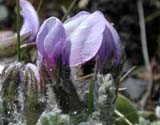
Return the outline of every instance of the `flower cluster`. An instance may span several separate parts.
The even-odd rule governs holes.
[[[84,11],[80,12],[76,15],[68,19],[63,23],[59,19],[55,17],[51,17],[45,20],[39,30],[39,20],[36,11],[30,3],[26,0],[20,0],[21,9],[21,14],[24,18],[24,22],[21,31],[21,35],[31,31],[30,41],[33,41],[36,36],[36,42],[38,50],[40,62],[44,64],[47,68],[51,68],[56,69],[57,67],[58,60],[61,58],[63,65],[73,67],[81,65],[91,60],[92,59],[96,60],[98,69],[102,69],[105,64],[106,60],[112,60],[112,62],[116,64],[120,63],[121,57],[121,50],[122,52],[121,42],[118,34],[114,27],[109,22],[99,10],[93,13],[86,12]]]
[[[89,61],[94,58],[98,63],[98,67],[101,67],[107,60],[112,59],[112,61],[116,64],[120,63],[121,57],[121,49],[122,49],[120,40],[119,36],[117,32],[114,28],[105,18],[103,14],[99,11],[93,12],[95,13],[90,13],[83,11],[68,19],[63,23],[57,18],[55,17],[51,17],[44,21],[44,22],[41,26],[39,31],[37,35],[36,42],[40,58],[42,63],[44,63],[47,67],[55,69],[57,65],[57,61],[60,57],[62,59],[63,65],[72,67],[81,65]]]
[[[102,108],[106,108],[106,104],[110,104],[110,102],[112,106],[109,111],[109,112],[113,113],[114,109],[112,103],[113,101],[107,99],[115,100],[115,88],[113,91],[109,91],[109,95],[114,95],[112,96],[107,96],[107,90],[111,90],[113,82],[113,80],[110,80],[110,76],[103,80],[103,76],[99,77],[97,74],[101,74],[102,70],[109,65],[105,65],[111,62],[115,67],[121,64],[122,52],[122,48],[120,39],[118,33],[100,11],[96,11],[92,13],[87,12],[83,11],[72,17],[68,19],[63,23],[59,19],[55,17],[51,17],[45,20],[39,29],[39,19],[36,11],[28,0],[20,0],[21,12],[22,17],[23,15],[24,22],[20,32],[21,36],[22,35],[29,33],[30,37],[29,42],[36,40],[36,44],[38,52],[38,60],[40,65],[29,64],[25,65],[21,63],[16,63],[5,68],[2,75],[2,100],[11,107],[15,105],[10,106],[11,102],[17,102],[17,95],[19,99],[18,103],[22,105],[22,113],[25,112],[24,114],[27,122],[30,124],[35,124],[40,114],[45,110],[44,106],[45,107],[49,108],[48,111],[54,107],[59,106],[62,111],[66,113],[71,111],[75,112],[91,110],[96,106],[93,101],[95,101],[94,96],[94,92],[98,99],[98,107],[102,115],[106,116],[106,111]],[[92,63],[92,60],[95,64],[96,70],[96,76],[98,80],[94,79],[94,81],[88,79],[81,84],[75,84],[72,79],[72,70],[70,75],[67,70],[70,68],[78,67]],[[33,116],[32,113],[35,113],[35,118],[30,118]],[[77,83],[82,82],[78,78]],[[87,102],[90,106],[87,110]],[[90,100],[86,97],[89,95]],[[99,89],[106,91],[99,91]],[[91,91],[93,87],[94,91]],[[89,84],[92,82],[94,84]],[[106,97],[101,99],[101,97]],[[102,79],[101,81],[98,79]],[[23,97],[23,101],[21,97]],[[105,122],[109,119],[105,120]],[[99,83],[102,82],[103,84]]]

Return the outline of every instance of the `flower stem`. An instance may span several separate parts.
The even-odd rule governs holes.
[[[37,8],[37,12],[38,14],[40,10],[43,3],[43,0],[40,0],[39,4]]]
[[[94,108],[94,82],[92,78],[90,81],[89,89],[88,98],[88,113],[91,114],[93,112]]]
[[[136,66],[134,66],[128,70],[127,73],[126,73],[121,77],[120,82],[122,83],[130,74],[131,73],[135,70]]]
[[[20,9],[19,0],[16,0],[17,8],[17,56],[19,62],[21,59],[20,45]]]
[[[64,22],[64,21],[72,9],[75,5],[77,1],[78,0],[73,0],[66,12],[64,16],[62,17],[61,21]]]
[[[153,77],[152,74],[152,69],[150,63],[148,50],[147,43],[146,29],[145,26],[144,13],[143,2],[142,0],[138,0],[137,3],[138,12],[139,16],[139,21],[140,31],[141,39],[142,49],[145,65],[145,66],[149,75],[148,84],[149,82],[147,89],[146,93],[145,93],[140,102],[140,103],[142,107],[143,109],[145,105],[146,104],[149,97],[151,93],[153,83],[152,78]]]
[[[122,113],[115,109],[115,114],[119,116],[121,118],[119,119],[123,119],[128,125],[133,125],[132,122],[127,119]]]

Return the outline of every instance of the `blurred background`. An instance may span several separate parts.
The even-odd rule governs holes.
[[[126,80],[120,84],[120,87],[128,88],[121,92],[129,98],[135,103],[139,105],[145,93],[146,93],[149,82],[148,81],[149,78],[144,63],[140,33],[139,20],[137,2],[136,0],[77,0],[76,4],[68,16],[72,16],[79,12],[83,10],[91,12],[98,10],[102,11],[110,22],[112,22],[119,33],[126,53],[126,60],[124,65],[124,69],[123,73],[127,72],[131,68],[136,65],[136,69],[130,74]],[[147,42],[149,55],[150,65],[152,70],[153,78],[152,76],[153,84],[151,88],[151,92],[145,104],[145,109],[151,111],[155,111],[156,107],[160,104],[160,0],[143,0],[144,13],[144,17],[146,29]],[[61,18],[62,18],[67,8],[71,5],[72,0],[30,0],[33,4],[37,11],[39,15],[41,22],[45,19],[51,16],[55,16]],[[16,31],[16,17],[15,8],[16,4],[15,0],[0,0],[0,30],[12,30]]]

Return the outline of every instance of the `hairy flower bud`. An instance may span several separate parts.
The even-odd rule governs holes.
[[[44,108],[44,102],[41,101],[40,98],[42,96],[40,91],[40,82],[37,80],[39,79],[35,71],[34,70],[34,65],[32,64],[25,65],[20,63],[16,63],[9,65],[3,70],[2,77],[2,84],[1,82],[2,87],[0,92],[2,101],[2,109],[4,109],[0,112],[1,120],[3,123],[7,123],[7,124],[21,121],[22,122],[27,122],[27,124],[35,124],[39,116],[43,110]],[[21,118],[17,118],[18,115],[15,115],[15,113],[20,114]]]

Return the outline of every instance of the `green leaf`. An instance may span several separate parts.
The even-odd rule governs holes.
[[[138,123],[139,119],[139,117],[137,111],[131,101],[122,95],[120,94],[118,94],[118,97],[116,101],[116,109],[126,117],[130,122],[134,124]],[[125,120],[116,115],[116,117],[115,124],[118,125],[129,125],[124,121]]]
[[[70,122],[70,117],[68,115],[60,114],[62,113],[51,111],[53,112],[43,112],[38,121],[36,125],[71,125]]]
[[[151,123],[151,125],[160,125],[160,121],[156,121],[156,122]]]

